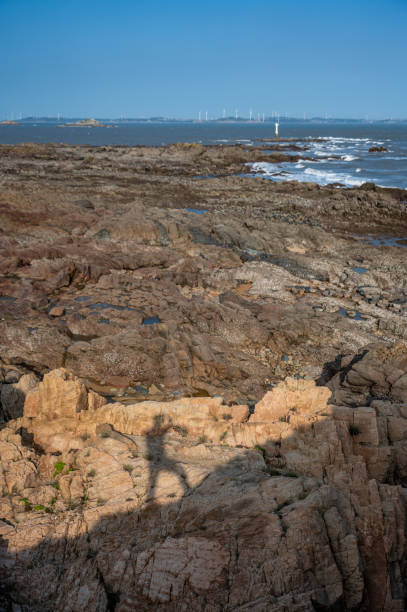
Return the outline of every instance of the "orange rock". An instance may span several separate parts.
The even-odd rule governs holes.
[[[25,399],[24,408],[24,416],[32,418],[38,417],[40,416],[39,405],[39,392],[38,388],[28,393]]]
[[[24,413],[26,417],[36,417],[46,419],[69,418],[75,417],[79,412],[91,409],[92,411],[106,403],[105,399],[91,391],[88,396],[86,388],[81,381],[66,370],[62,368],[57,370],[54,370],[44,376],[43,380],[39,385],[38,389],[28,394],[25,402]]]
[[[327,401],[331,395],[331,391],[325,387],[317,387],[314,381],[300,379],[288,378],[280,383],[271,391],[267,393],[256,405],[254,414],[251,418],[251,421],[273,421],[288,416],[290,412],[294,414],[299,413],[311,414],[324,410],[327,406]]]
[[[331,391],[310,381],[288,378],[264,396],[250,416],[247,406],[224,406],[220,397],[186,398],[171,402],[146,401],[134,405],[108,404],[63,368],[49,373],[26,400],[25,417],[0,430],[0,484],[9,494],[0,500],[0,508],[12,525],[0,521],[0,533],[7,542],[6,568],[21,591],[12,595],[25,605],[23,582],[30,584],[30,596],[38,608],[45,607],[45,573],[36,569],[50,557],[57,566],[59,588],[77,607],[85,602],[87,609],[105,609],[102,589],[92,570],[95,555],[104,584],[120,595],[121,608],[183,606],[186,601],[198,609],[201,595],[218,608],[254,608],[261,599],[267,609],[270,591],[280,609],[312,611],[316,604],[330,608],[342,601],[347,609],[402,610],[393,581],[401,590],[405,547],[404,528],[406,513],[400,486],[387,484],[389,479],[406,477],[407,438],[403,435],[407,410],[383,401],[362,409],[327,405]],[[21,436],[30,434],[42,453],[23,445]],[[55,599],[53,608],[64,609],[63,600]]]
[[[64,315],[65,311],[64,307],[56,306],[50,310],[48,314],[53,317],[60,317]]]

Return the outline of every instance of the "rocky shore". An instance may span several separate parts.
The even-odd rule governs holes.
[[[406,582],[407,390],[406,303],[407,192],[368,184],[353,189],[291,182],[281,183],[245,176],[248,162],[295,160],[297,151],[238,146],[94,147],[26,144],[0,147],[0,580],[0,610],[242,610],[274,611],[404,610]]]

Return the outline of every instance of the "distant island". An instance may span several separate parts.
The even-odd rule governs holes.
[[[78,122],[62,124],[61,127],[111,127],[93,118],[88,118],[90,119],[85,119],[77,121]]]
[[[19,123],[11,120],[3,120],[5,121],[0,121],[0,125],[19,125]]]

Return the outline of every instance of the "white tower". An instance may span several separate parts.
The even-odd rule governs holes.
[[[275,138],[278,139],[279,137],[279,118],[276,123],[275,121]]]
[[[206,111],[206,116],[205,114],[206,118],[206,121],[208,121],[208,111]]]
[[[198,117],[198,121],[201,122],[201,111],[199,111]]]

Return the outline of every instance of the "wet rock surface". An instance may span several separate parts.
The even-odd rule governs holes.
[[[260,147],[181,145],[162,147],[79,147],[28,144],[0,147],[0,585],[0,610],[240,610],[305,611],[310,610],[405,610],[405,489],[407,482],[406,236],[406,193],[369,184],[353,189],[245,178],[246,162],[289,158],[281,144],[266,154]]]

